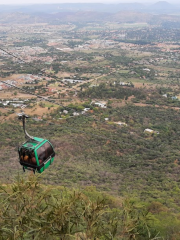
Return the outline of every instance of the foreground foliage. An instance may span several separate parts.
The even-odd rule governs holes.
[[[10,185],[0,185],[0,239],[73,239],[156,239],[156,232],[152,226],[152,216],[143,205],[139,205],[134,201],[127,199],[122,202],[118,199],[113,199],[109,196],[99,193],[93,187],[87,188],[83,191],[71,191],[61,187],[49,187],[39,184],[39,178],[30,174],[28,179],[18,177],[16,181]]]

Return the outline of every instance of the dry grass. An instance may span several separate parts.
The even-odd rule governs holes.
[[[27,99],[34,98],[35,96],[28,94],[19,93],[19,91],[17,95],[18,96],[13,95],[14,92],[18,92],[15,90],[14,91],[8,90],[4,90],[6,91],[0,91],[0,98],[5,99],[11,99],[18,98]]]

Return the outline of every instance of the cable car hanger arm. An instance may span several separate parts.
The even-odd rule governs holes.
[[[30,118],[25,114],[23,113],[18,115],[20,116],[18,117],[21,121],[22,119],[23,124],[23,128],[25,135],[25,137],[30,139],[34,139],[34,137],[28,134],[25,127],[25,119],[28,118]]]

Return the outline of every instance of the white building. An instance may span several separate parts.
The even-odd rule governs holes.
[[[157,131],[155,131],[151,129],[148,128],[144,130],[144,133],[154,134],[153,133],[159,134],[159,132]]]
[[[68,114],[68,111],[67,110],[63,110],[64,115],[65,114]]]
[[[85,112],[90,110],[90,108],[84,108],[83,111],[85,111]]]
[[[106,108],[106,104],[101,103],[97,102],[94,103],[94,104],[102,108]]]
[[[114,122],[114,123],[119,125],[122,126],[126,126],[128,125],[124,122],[118,121],[119,122]]]

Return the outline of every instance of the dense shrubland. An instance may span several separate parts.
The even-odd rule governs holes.
[[[117,83],[115,85],[111,84],[109,86],[103,83],[102,83],[98,86],[89,88],[84,91],[79,93],[79,97],[82,99],[86,99],[88,98],[93,99],[93,98],[106,100],[109,99],[115,99],[128,100],[128,102],[137,103],[142,103],[152,105],[159,105],[175,107],[180,107],[180,101],[172,98],[179,92],[174,92],[171,90],[171,93],[168,93],[170,90],[169,88],[165,89],[161,88],[153,89],[146,89],[146,87],[142,88],[135,88],[131,85],[124,87]],[[165,92],[167,94],[167,98],[162,96]],[[128,99],[131,97],[131,100]]]
[[[117,198],[113,198],[106,194],[98,192],[93,188],[87,188],[82,191],[71,190],[60,187],[45,186],[40,183],[40,179],[30,174],[27,180],[18,176],[15,182],[10,185],[0,185],[0,239],[4,240],[11,239],[86,239],[154,239],[158,239],[159,234],[154,226],[154,219],[152,214],[145,205],[139,203],[135,200],[127,199],[121,200]]]
[[[129,87],[125,88],[121,86],[117,86],[111,87],[108,88],[105,84],[101,83],[98,87],[94,87],[87,89],[87,90],[80,93],[79,94],[80,97],[83,98],[85,97],[90,98],[110,99],[109,98],[123,99],[127,98],[133,95],[136,96],[138,96],[139,99],[144,99],[146,98],[145,94],[141,91],[132,87]]]

